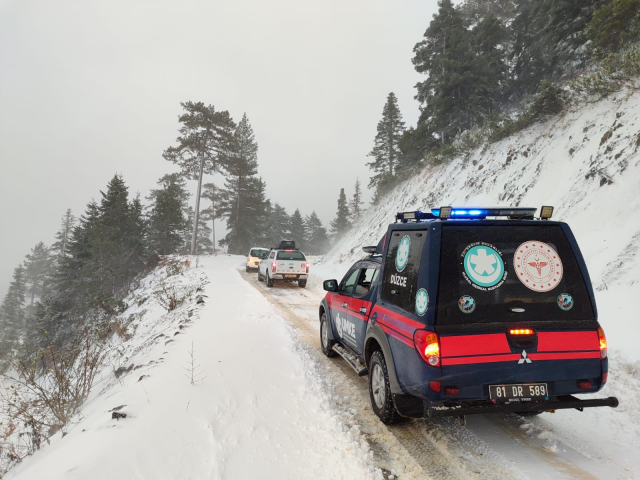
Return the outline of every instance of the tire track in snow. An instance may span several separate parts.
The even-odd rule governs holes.
[[[318,302],[317,294],[299,287],[294,283],[280,283],[273,288],[267,288],[265,284],[257,280],[257,275],[241,271],[242,277],[264,295],[267,299],[297,330],[299,336],[318,360],[325,365],[341,401],[338,408],[351,412],[374,453],[376,466],[388,472],[394,470],[401,474],[401,478],[423,478],[427,476],[439,479],[498,479],[523,478],[521,472],[514,471],[503,458],[495,454],[488,454],[489,448],[478,440],[470,444],[471,449],[461,449],[452,444],[436,423],[421,419],[409,419],[391,427],[384,426],[370,408],[367,379],[358,376],[341,358],[329,359],[322,354],[319,341]]]

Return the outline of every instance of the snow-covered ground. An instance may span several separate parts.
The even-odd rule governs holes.
[[[260,478],[288,479],[311,478],[376,478],[368,445],[346,430],[326,399],[330,391],[313,362],[309,362],[299,340],[288,325],[265,299],[242,279],[237,269],[238,257],[200,258],[201,266],[197,270],[193,264],[177,277],[180,284],[203,289],[204,306],[196,307],[196,293],[180,308],[168,314],[155,303],[151,292],[164,277],[162,272],[152,275],[126,302],[133,305],[124,315],[134,315],[135,337],[122,345],[122,365],[133,368],[115,380],[110,366],[104,371],[106,385],[97,388],[83,408],[78,424],[63,438],[55,437],[51,444],[26,460],[12,472],[16,479],[237,479]],[[192,344],[195,353],[197,382],[193,386],[188,377]],[[118,420],[112,419],[112,411],[118,407],[128,417]],[[135,303],[147,298],[140,307]]]

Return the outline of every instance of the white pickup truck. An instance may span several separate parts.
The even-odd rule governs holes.
[[[274,281],[297,282],[299,287],[304,288],[307,282],[310,265],[301,251],[292,249],[272,249],[267,257],[261,261],[258,267],[258,281],[266,281],[267,287],[273,287]]]

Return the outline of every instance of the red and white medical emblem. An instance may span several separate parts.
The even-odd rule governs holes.
[[[563,272],[563,265],[557,252],[550,246],[542,242],[534,241],[528,241],[519,246],[514,255],[513,265],[518,278],[526,287],[532,290],[542,292],[550,291],[557,286],[562,278]]]

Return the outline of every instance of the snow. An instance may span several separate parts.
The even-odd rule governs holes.
[[[289,283],[269,289],[253,275],[242,273],[245,258],[227,256],[178,258],[148,274],[125,301],[129,307],[122,318],[132,336],[128,341],[114,339],[114,349],[98,383],[66,436],[59,435],[10,473],[18,479],[125,479],[364,478],[499,478],[638,478],[640,467],[640,331],[636,328],[640,290],[637,272],[640,265],[640,92],[625,90],[608,98],[573,110],[452,162],[425,169],[368,210],[350,232],[323,258],[311,258],[311,273],[306,290]],[[366,379],[358,377],[341,359],[326,359],[319,350],[317,313],[324,279],[341,279],[355,260],[364,257],[361,246],[376,245],[397,212],[449,205],[556,206],[554,219],[568,221],[581,247],[596,291],[599,317],[609,340],[610,371],[608,384],[597,396],[618,396],[620,407],[565,410],[527,418],[510,415],[470,415],[464,429],[452,419],[411,421],[386,428],[370,409]],[[162,288],[184,298],[182,305],[168,313],[162,305]],[[195,354],[195,384],[190,383],[190,350]],[[114,408],[128,417],[112,420]]]
[[[89,400],[82,410],[82,420],[63,438],[58,438],[15,469],[15,479],[114,479],[317,478],[320,472],[329,478],[374,478],[379,474],[371,467],[369,447],[347,431],[331,409],[319,374],[305,358],[297,337],[266,300],[243,280],[237,270],[238,257],[220,256],[201,260],[202,270],[191,266],[185,272],[184,284],[204,285],[205,304],[185,323],[193,303],[168,315],[153,307],[136,321],[137,333],[131,344],[122,346],[128,352],[139,352],[126,360],[142,367],[132,371]],[[202,380],[193,386],[187,378],[191,341]],[[145,341],[158,334],[158,325],[165,325],[162,341],[150,345]],[[127,418],[113,421],[110,411],[120,405]],[[143,288],[133,298],[143,298],[148,292]],[[135,306],[127,314],[137,313],[139,307]]]

